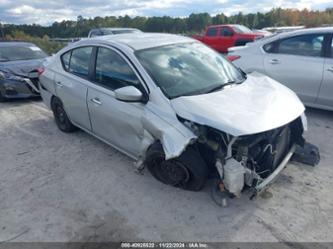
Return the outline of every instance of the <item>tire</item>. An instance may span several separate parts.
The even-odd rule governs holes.
[[[66,133],[69,133],[74,131],[77,130],[77,127],[72,124],[67,115],[63,107],[61,100],[56,97],[54,97],[51,105],[55,120],[57,125],[60,130]]]
[[[201,157],[199,153],[194,147],[190,146],[178,157],[174,159],[169,160],[165,160],[165,155],[161,143],[155,143],[148,149],[147,153],[145,163],[148,169],[153,176],[158,180],[166,184],[184,189],[184,190],[197,191],[201,190],[204,186],[205,183],[208,176],[208,169],[205,163]]]
[[[6,99],[2,94],[0,90],[0,102],[5,102],[6,100]]]

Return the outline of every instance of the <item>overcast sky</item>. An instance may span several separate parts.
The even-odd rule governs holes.
[[[295,8],[301,9],[305,8],[319,10],[325,9],[327,7],[333,7],[332,0],[237,0],[170,0],[166,1],[162,0],[0,0],[0,21],[4,23],[11,23],[20,24],[25,23],[29,24],[34,23],[45,25],[51,24],[55,21],[61,21],[67,19],[75,20],[78,15],[85,17],[106,16],[114,15],[117,16],[121,15],[138,16],[161,16],[165,15],[176,16],[187,16],[191,13],[207,12],[213,15],[222,12],[228,15],[237,13],[241,10],[243,13],[262,12],[268,12],[272,7]]]

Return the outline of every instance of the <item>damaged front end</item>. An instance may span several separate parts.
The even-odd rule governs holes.
[[[33,69],[28,72],[24,72],[11,70],[2,68],[0,71],[0,93],[6,98],[22,98],[35,97],[40,96],[39,83],[39,76],[43,69],[41,68]]]
[[[304,146],[305,141],[302,136],[305,124],[305,120],[304,115],[287,124],[277,128],[256,134],[237,136],[232,136],[210,127],[195,124],[186,120],[182,120],[184,124],[192,130],[198,137],[197,144],[201,155],[212,170],[216,169],[225,189],[231,194],[238,197],[245,186],[250,187],[256,195],[267,187],[285,167],[292,156],[297,146]]]

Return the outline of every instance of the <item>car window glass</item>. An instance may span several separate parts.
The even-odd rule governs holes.
[[[69,71],[72,73],[82,77],[87,77],[89,72],[89,68],[90,58],[92,50],[92,47],[81,47],[83,48],[79,48],[72,50],[72,55],[70,60],[70,64]]]
[[[68,52],[62,55],[61,57],[63,65],[65,70],[67,71],[69,70],[69,66],[70,62],[71,51],[68,51]]]
[[[234,82],[241,83],[244,79],[244,75],[234,66],[230,63],[221,55],[215,51],[199,43],[192,43],[176,44],[146,49],[137,51],[136,55],[141,63],[157,85],[168,98],[175,98],[180,96],[201,94],[208,93],[211,89],[229,83]]]
[[[216,28],[209,28],[207,32],[207,36],[208,36],[212,37],[217,35],[217,33],[218,29]]]
[[[302,35],[282,40],[279,45],[278,52],[284,54],[298,55],[316,57],[320,57],[323,44],[324,37],[325,36],[321,35],[309,34],[311,35]]]
[[[105,48],[99,48],[96,61],[96,66],[95,81],[108,88],[113,90],[130,85],[138,85],[139,81],[135,74],[130,67],[126,61],[117,53],[112,50]]]
[[[32,44],[24,44],[17,43],[17,45],[4,46],[0,46],[0,61],[9,61],[24,60],[28,60],[41,59],[47,57],[47,54],[44,52],[38,47]]]
[[[271,43],[265,44],[263,47],[264,51],[268,53],[274,53],[275,43],[273,42]]]
[[[220,31],[220,36],[224,36],[228,37],[232,36],[232,32],[229,28],[223,27],[222,27]]]
[[[99,34],[99,32],[97,31],[92,31],[90,36],[93,37],[100,35]]]

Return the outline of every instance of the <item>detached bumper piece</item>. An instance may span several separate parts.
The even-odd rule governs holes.
[[[303,147],[299,146],[297,146],[294,154],[291,158],[291,161],[300,163],[312,166],[316,166],[320,161],[320,153],[318,147],[310,143],[306,142]]]
[[[270,175],[261,182],[255,187],[254,188],[254,194],[249,198],[252,199],[257,195],[264,190],[273,182],[283,169],[284,169],[296,150],[296,145],[293,145],[287,154],[282,161]]]

